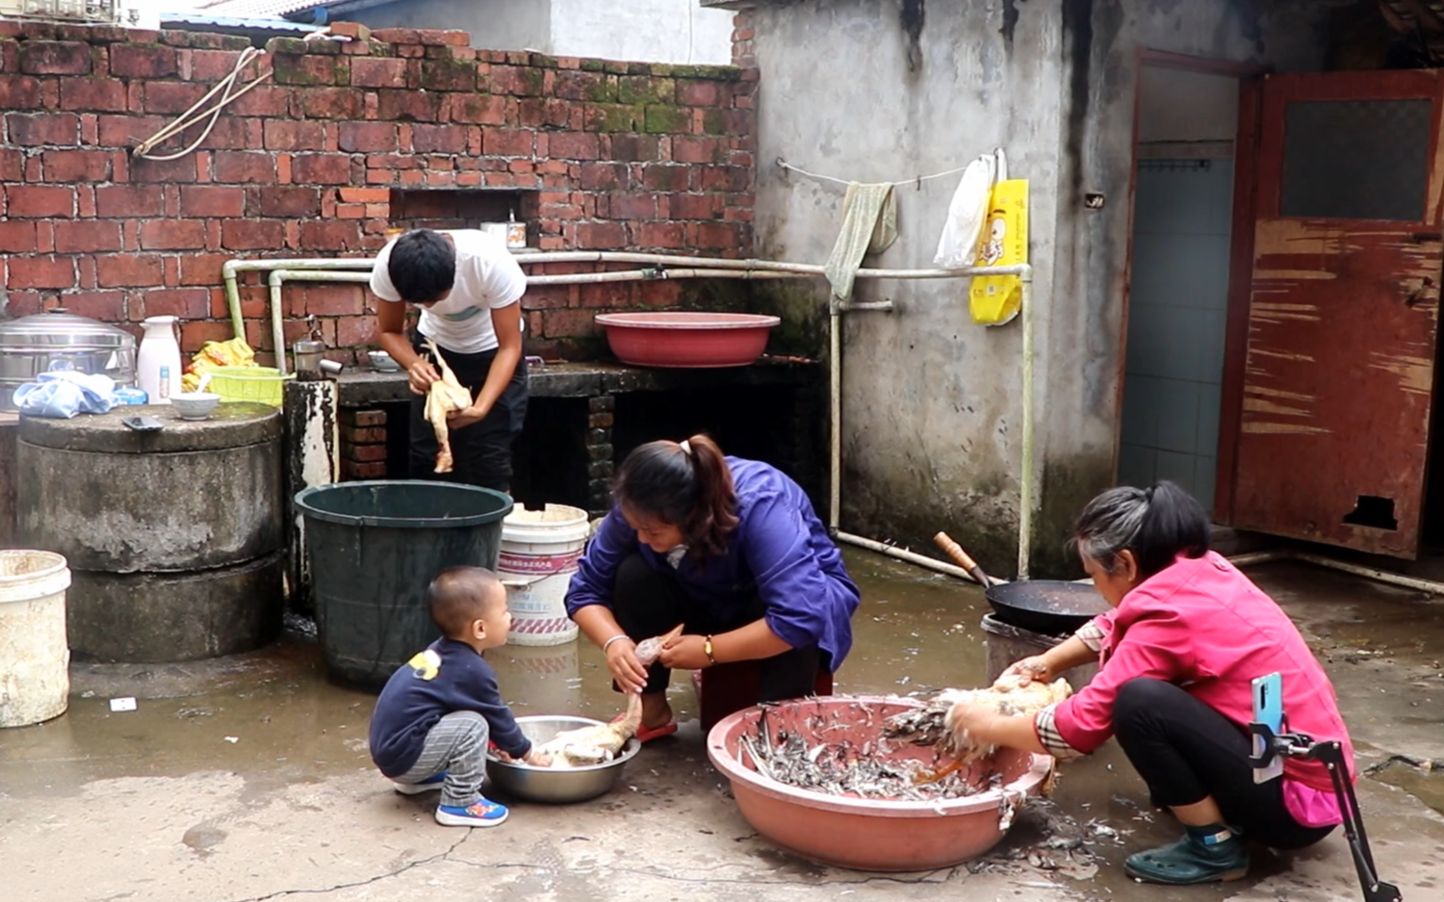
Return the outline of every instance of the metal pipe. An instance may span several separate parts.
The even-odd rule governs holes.
[[[842,348],[841,331],[842,325],[840,299],[829,292],[829,447],[830,476],[829,487],[829,527],[831,532],[840,535],[841,492],[841,431],[842,413],[841,390]]]
[[[1444,595],[1444,582],[1399,574],[1347,562],[1308,552],[1294,551],[1287,555],[1295,560],[1335,570],[1379,582],[1424,592],[1431,595]]]
[[[283,286],[286,281],[345,282],[354,283],[369,282],[371,273],[364,271],[314,270],[304,269],[273,269],[269,275],[269,312],[277,369],[283,375],[288,373],[284,332],[284,318],[282,304]]]
[[[669,269],[654,268],[649,269],[607,271],[603,272],[538,275],[527,275],[527,284],[531,286],[581,284],[640,281],[662,281],[672,279],[701,278],[726,278],[746,280],[808,278],[807,274],[776,271],[683,268]]]
[[[888,301],[864,302],[849,302],[841,305],[841,309],[844,313],[849,312],[862,312],[869,311],[894,312],[894,302],[887,300]]]
[[[1032,530],[1035,491],[1034,416],[1034,376],[1033,353],[1035,316],[1032,308],[1031,285],[1031,266],[1023,265],[1020,279],[1022,330],[1022,436],[1019,513],[1019,525],[1017,579],[1022,580],[1029,578]]]
[[[834,534],[837,540],[941,573],[959,577],[973,583],[971,576],[962,568],[911,551],[845,532],[838,531]]]

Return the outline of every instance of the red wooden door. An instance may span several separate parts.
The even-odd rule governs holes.
[[[1270,76],[1261,87],[1252,262],[1241,376],[1233,383],[1241,387],[1231,500],[1234,526],[1401,557],[1417,554],[1423,500],[1434,378],[1441,258],[1441,213],[1440,74],[1433,70]]]

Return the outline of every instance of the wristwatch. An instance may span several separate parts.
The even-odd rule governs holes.
[[[704,653],[708,661],[709,666],[717,664],[714,655],[712,636],[708,635],[704,637]]]

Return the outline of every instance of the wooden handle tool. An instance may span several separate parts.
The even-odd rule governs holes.
[[[939,532],[934,536],[934,541],[941,550],[959,566],[968,572],[973,579],[985,588],[991,587],[994,583],[966,551],[944,532]]]

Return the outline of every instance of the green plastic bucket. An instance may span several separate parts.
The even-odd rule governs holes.
[[[406,480],[348,482],[309,488],[297,494],[294,501],[302,514],[320,641],[328,673],[347,681],[375,687],[385,683],[394,670],[439,636],[425,608],[425,590],[432,579],[447,566],[470,565],[496,570],[503,521],[514,505],[510,496],[493,490],[452,483]]]

